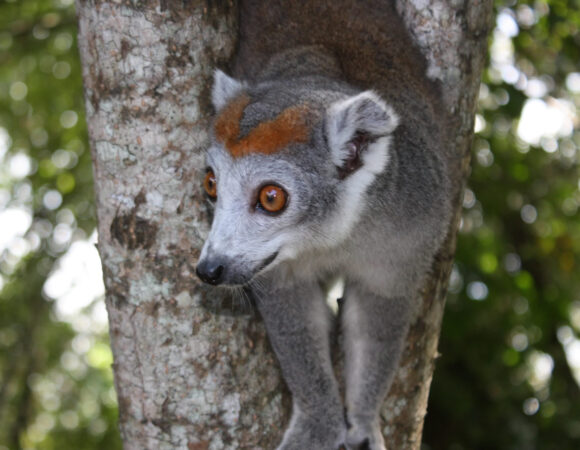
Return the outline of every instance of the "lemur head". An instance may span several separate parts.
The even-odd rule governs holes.
[[[212,99],[217,113],[212,129],[212,142],[207,153],[207,166],[204,185],[208,198],[215,203],[215,212],[211,231],[203,248],[196,271],[203,281],[213,284],[238,285],[247,283],[257,274],[304,253],[315,252],[340,245],[350,235],[365,206],[364,193],[388,164],[390,138],[399,121],[395,112],[371,91],[358,92],[346,84],[314,77],[291,80],[263,81],[252,86],[234,79],[216,70]]]

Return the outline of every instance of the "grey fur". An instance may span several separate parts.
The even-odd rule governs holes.
[[[412,301],[444,237],[450,213],[449,184],[438,138],[429,136],[428,127],[409,118],[413,114],[399,105],[388,104],[371,91],[362,91],[343,81],[332,57],[318,48],[307,46],[276,56],[254,82],[238,82],[217,72],[213,98],[218,111],[243,90],[251,99],[240,124],[243,135],[263,121],[270,120],[290,105],[307,103],[314,110],[310,143],[292,145],[272,155],[254,154],[234,159],[215,137],[207,153],[207,163],[217,176],[218,194],[212,228],[201,254],[200,264],[217,261],[225,267],[220,283],[250,286],[294,400],[293,416],[279,449],[336,449],[342,444],[349,448],[385,449],[377,413],[392,381],[402,349],[413,307]],[[339,275],[345,279],[344,311],[341,315],[345,351],[346,419],[332,367],[330,336],[337,324],[326,304],[321,282]],[[266,183],[277,183],[289,193],[287,208],[275,217],[255,208],[258,189]],[[360,151],[360,165],[341,178],[341,167],[352,152],[352,141],[360,132],[369,137]]]

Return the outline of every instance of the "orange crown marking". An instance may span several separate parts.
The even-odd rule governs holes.
[[[226,105],[224,109],[217,118],[214,127],[216,138],[223,142],[226,146],[228,148],[235,143],[239,135],[239,124],[244,110],[251,100],[248,95],[244,94],[238,97]]]
[[[240,128],[239,124],[245,108],[250,103],[250,98],[244,94],[232,101],[223,111],[216,120],[215,127],[216,137],[224,143],[227,149],[233,157],[241,157],[253,153],[272,154],[282,149],[292,143],[307,142],[310,136],[310,129],[308,125],[309,108],[305,105],[299,105],[287,108],[271,121],[262,122],[248,133],[245,137],[239,139]]]

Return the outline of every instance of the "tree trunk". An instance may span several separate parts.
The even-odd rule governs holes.
[[[83,66],[87,115],[94,166],[100,254],[104,270],[121,433],[126,449],[275,449],[288,420],[290,402],[262,325],[251,309],[203,287],[193,273],[210,222],[200,187],[210,110],[209,91],[214,66],[225,67],[234,55],[238,26],[238,5],[232,0],[168,0],[152,1],[78,0],[79,43]],[[387,447],[394,449],[418,449],[437,346],[447,281],[451,266],[460,209],[462,190],[467,174],[476,95],[483,63],[491,1],[399,0],[396,5],[408,28],[427,57],[432,77],[440,78],[453,123],[448,139],[453,166],[455,217],[447,241],[422,292],[424,307],[412,326],[403,360],[383,411]]]

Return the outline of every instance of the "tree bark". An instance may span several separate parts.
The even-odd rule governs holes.
[[[193,273],[210,222],[200,187],[210,112],[209,91],[214,66],[227,67],[236,47],[238,11],[236,1],[167,0],[134,2],[126,0],[78,0],[79,44],[83,65],[87,114],[94,169],[100,253],[104,271],[121,434],[126,449],[275,449],[288,421],[290,402],[261,322],[252,309],[202,286]],[[463,187],[467,174],[476,95],[483,63],[491,1],[399,0],[396,5],[408,28],[428,58],[431,76],[440,79],[451,117],[449,154],[453,162],[455,217],[446,242],[422,291],[422,310],[413,323],[397,378],[383,409],[387,447],[394,449],[418,449],[437,347],[447,281],[452,262]]]
[[[421,307],[411,326],[404,353],[394,382],[382,410],[382,414],[385,424],[384,432],[387,449],[419,449],[431,382],[438,354],[437,349],[442,320],[449,277],[455,252],[456,236],[461,217],[463,193],[470,168],[470,154],[478,90],[485,59],[488,32],[491,25],[493,3],[488,0],[396,0],[397,9],[410,33],[428,60],[428,76],[440,81],[445,105],[450,115],[446,135],[453,193],[453,216],[446,241],[436,257],[430,274],[420,294]]]

